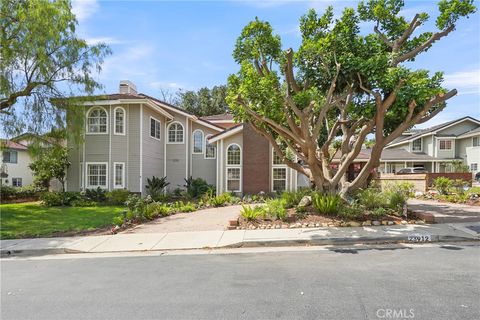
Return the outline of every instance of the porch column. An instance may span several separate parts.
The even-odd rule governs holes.
[[[387,161],[386,163],[385,161],[385,171],[384,169],[385,173],[388,173]]]

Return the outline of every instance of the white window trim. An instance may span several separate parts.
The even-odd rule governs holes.
[[[171,122],[167,127],[167,131],[166,142],[168,144],[184,144],[185,142],[185,127],[182,123],[178,121],[173,121],[175,122]],[[182,126],[183,136],[182,142],[170,142],[169,139],[169,131],[170,127],[174,124],[180,124]]]
[[[193,131],[192,136],[192,154],[204,154],[204,153],[206,150],[205,137],[204,133],[201,129],[197,129]],[[195,141],[194,137],[196,132],[200,132],[202,135],[201,144],[201,148],[202,148],[201,152],[195,152]]]
[[[472,147],[477,147],[480,146],[480,137],[472,137]],[[478,145],[476,146],[474,144],[474,139],[478,139],[477,140]]]
[[[84,189],[85,181],[84,177],[85,177],[84,163],[82,162],[80,162],[79,165],[79,169],[80,173],[79,178],[80,190],[82,190]]]
[[[206,135],[204,140],[205,148],[204,159],[209,160],[218,158],[217,157],[217,142],[211,143],[209,144],[214,145],[215,149],[214,147],[215,152],[214,157],[207,157],[207,139],[208,141],[209,137],[214,136],[211,134],[207,134],[209,135]]]
[[[226,166],[242,166],[243,160],[243,151],[240,145],[236,143],[230,143],[225,150],[226,156]],[[240,151],[240,164],[228,164],[228,149],[234,145],[235,145],[239,147]]]
[[[226,162],[225,170],[225,190],[228,192],[237,192],[241,193],[243,189],[243,165],[242,167],[243,161],[243,152],[242,148],[239,144],[235,143],[230,143],[225,150],[225,164]],[[240,170],[239,189],[240,190],[228,190],[228,169],[230,169],[231,168],[237,168]],[[240,151],[240,163],[238,164],[228,164],[228,149],[233,145],[235,145],[239,147]]]
[[[274,168],[284,168],[286,173],[285,184],[285,190],[283,191],[287,191],[288,190],[289,178],[288,166],[285,164],[284,163],[280,164],[274,164],[274,160],[275,150],[276,149],[272,148],[271,159],[271,180],[271,192],[276,192],[274,189],[274,179],[273,174]]]
[[[11,185],[14,187],[22,187],[23,185],[23,179],[20,177],[12,177],[11,180]],[[14,178],[16,181],[20,180],[20,186],[14,185]]]
[[[149,119],[149,134],[150,138],[155,139],[153,140],[161,141],[161,122],[160,120],[152,116],[150,116]],[[158,138],[155,137],[151,135],[151,121],[152,119],[156,121],[160,124],[159,135],[160,137]]]
[[[120,189],[125,188],[125,162],[114,162],[113,165],[113,186],[114,189]],[[118,164],[122,165],[122,184],[120,185],[116,185],[116,165]]]
[[[121,135],[125,136],[126,134],[126,110],[122,107],[115,107],[113,113],[113,119],[114,135]],[[119,132],[117,132],[116,127],[116,113],[119,109],[123,111],[123,133]]]
[[[454,150],[455,146],[454,144],[454,140],[452,139],[438,139],[438,150],[443,151],[449,151]],[[442,141],[446,141],[444,142],[450,141],[450,148],[446,149],[447,148],[443,149],[441,147],[441,143]]]
[[[85,125],[86,125],[85,132],[88,135],[108,135],[109,133],[109,114],[106,109],[102,106],[97,106],[90,108],[86,114]],[[89,126],[88,122],[89,114],[96,109],[103,109],[105,112],[107,116],[106,127],[106,132],[89,132],[88,128]]]
[[[421,152],[423,149],[423,143],[422,138],[419,138],[412,141],[412,152]],[[420,141],[420,149],[415,149],[414,146],[414,142],[416,141]]]
[[[85,171],[85,181],[86,189],[96,188],[99,187],[103,189],[108,189],[109,187],[109,169],[108,162],[86,162]],[[88,166],[91,165],[106,165],[106,185],[104,186],[98,185],[94,186],[89,184],[88,181]]]

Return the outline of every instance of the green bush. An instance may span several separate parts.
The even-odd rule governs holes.
[[[2,184],[0,188],[0,199],[2,200],[6,200],[14,197],[15,196],[17,191],[16,188],[12,187],[8,185],[4,185]]]
[[[106,193],[106,198],[108,203],[114,205],[124,205],[127,200],[129,195],[129,191],[124,189],[116,189],[114,190]]]
[[[281,198],[284,200],[286,208],[292,208],[297,206],[303,197],[310,194],[312,192],[308,189],[306,188],[302,188],[297,191],[286,191],[282,193]]]
[[[378,207],[373,210],[372,213],[373,218],[378,219],[383,217],[387,214],[387,210],[386,209],[382,207]]]
[[[471,195],[475,195],[480,196],[480,187],[472,187],[467,190],[467,194]]]
[[[166,181],[167,177],[166,176],[161,178],[160,178],[153,176],[151,179],[147,178],[147,183],[146,188],[147,194],[151,196],[151,197],[154,201],[158,201],[163,200],[164,196],[164,193],[165,189],[170,183]]]
[[[287,216],[286,203],[284,199],[276,198],[278,199],[271,199],[266,201],[266,204],[264,208],[266,214],[270,216],[271,218],[283,220]]]
[[[339,195],[327,195],[319,193],[312,193],[312,202],[313,206],[318,213],[328,215],[337,215],[340,210],[342,206],[342,202]]]
[[[119,226],[123,225],[124,221],[124,217],[121,215],[114,217],[112,221],[113,225]]]
[[[51,207],[54,206],[70,206],[74,201],[83,199],[79,192],[45,192],[41,194],[40,199],[43,205]]]
[[[187,192],[188,195],[192,198],[197,198],[202,196],[207,193],[211,190],[215,188],[214,187],[208,184],[204,179],[200,178],[193,179],[191,175],[188,179],[184,179],[186,183],[185,185]]]
[[[396,210],[397,212],[401,212],[403,208],[403,206],[406,202],[407,199],[405,197],[402,193],[391,192],[387,193],[387,194],[389,205],[390,208]]]
[[[361,205],[370,210],[382,207],[386,207],[389,205],[388,198],[385,193],[381,192],[379,188],[373,187],[368,187],[368,188],[361,190],[357,193],[356,197]]]
[[[176,212],[191,212],[196,211],[196,205],[190,202],[185,203],[182,201],[177,201],[171,205],[173,211]]]
[[[125,204],[127,206],[128,210],[127,215],[128,219],[133,220],[137,220],[141,221],[145,219],[145,210],[148,204],[152,203],[152,198],[149,196],[142,198],[136,195],[129,195]]]
[[[229,193],[223,193],[215,197],[211,200],[211,204],[215,207],[220,207],[225,205],[226,204],[231,203],[234,201],[234,197]]]
[[[85,199],[86,198],[82,198],[80,199],[76,199],[71,201],[70,204],[73,207],[92,207],[97,205],[97,203],[93,201]]]
[[[396,183],[388,184],[385,189],[386,192],[400,193],[405,199],[411,198],[414,196],[415,192],[415,187],[413,183],[409,182],[400,182]]]
[[[355,220],[360,218],[364,215],[364,211],[365,209],[361,206],[357,204],[352,204],[354,205],[347,206],[343,206],[337,215],[341,218],[347,220]]]
[[[450,179],[446,177],[438,177],[433,181],[433,185],[438,192],[443,195],[444,195],[448,194],[453,185],[453,180]]]
[[[97,189],[86,189],[85,192],[85,197],[86,199],[100,203],[104,203],[106,200],[106,190],[99,187],[95,188]]]
[[[257,219],[258,217],[262,215],[262,208],[258,207],[252,207],[248,205],[242,205],[242,208],[240,212],[243,218],[244,218],[248,221],[253,221]]]

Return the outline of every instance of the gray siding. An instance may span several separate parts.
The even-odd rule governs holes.
[[[169,112],[175,116],[175,120],[168,123],[171,123],[175,121],[179,122],[183,125],[184,131],[184,142],[180,144],[174,144],[168,143],[168,133],[166,129],[164,134],[166,141],[166,171],[167,181],[171,184],[168,186],[168,190],[173,190],[177,188],[183,188],[185,182],[184,180],[187,176],[187,159],[186,154],[187,142],[186,140],[190,137],[186,133],[186,117],[169,111]]]
[[[140,104],[134,105],[128,105],[128,116],[127,120],[128,124],[127,126],[128,130],[127,159],[128,163],[126,167],[126,179],[128,182],[128,189],[133,192],[140,192],[140,146],[141,142],[140,133]]]
[[[143,152],[142,181],[143,179],[142,185],[143,193],[146,193],[145,186],[148,178],[152,178],[153,176],[161,178],[161,177],[165,176],[164,169],[164,161],[165,123],[165,118],[158,112],[148,107],[144,106],[143,109]],[[152,117],[160,121],[161,126],[160,141],[152,137],[151,136],[150,128],[151,130],[150,121],[151,117]]]
[[[192,123],[191,129],[190,140],[191,170],[191,174],[193,178],[201,178],[206,180],[209,184],[216,185],[216,159],[205,159],[205,137],[211,134],[212,135],[218,133],[218,132],[212,129],[203,126],[196,123]],[[203,132],[204,137],[203,154],[193,154],[193,132],[198,129]]]

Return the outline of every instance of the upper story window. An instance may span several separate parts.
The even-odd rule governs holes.
[[[200,130],[195,130],[193,133],[193,153],[203,153],[203,132]]]
[[[205,158],[208,159],[215,159],[216,157],[216,143],[209,143],[208,140],[211,136],[212,135],[208,135],[205,139]]]
[[[227,165],[240,165],[241,163],[241,151],[240,147],[236,144],[231,144],[227,149]]]
[[[480,138],[478,137],[473,137],[472,141],[472,145],[475,146],[473,147],[480,146]]]
[[[151,137],[159,140],[160,139],[161,125],[160,121],[152,117],[150,117],[150,135]]]
[[[421,151],[422,151],[422,139],[420,138],[417,139],[412,142],[412,151],[416,152]]]
[[[184,138],[183,140],[184,135],[183,128],[182,124],[178,122],[174,122],[169,125],[168,130],[168,142],[171,143],[183,143]]]
[[[442,150],[451,150],[452,148],[452,141],[450,140],[440,140],[439,149]]]
[[[3,151],[3,163],[17,163],[18,156],[17,151],[13,150],[5,150],[7,151]]]
[[[107,113],[104,108],[97,107],[95,108],[90,109],[87,115],[87,133],[107,133],[108,128],[107,123]]]
[[[118,107],[114,109],[115,121],[115,127],[114,134],[118,134],[123,135],[125,134],[125,111],[122,107]]]
[[[273,152],[273,164],[276,165],[283,165],[283,162],[280,156],[274,151]]]

